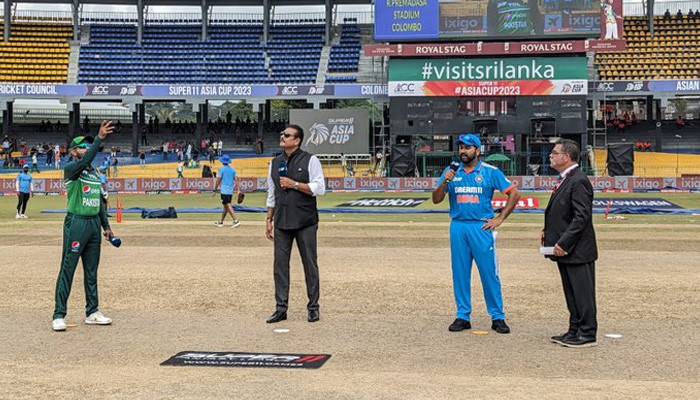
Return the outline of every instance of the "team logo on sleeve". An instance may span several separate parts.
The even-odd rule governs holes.
[[[80,243],[77,241],[73,241],[71,244],[71,251],[74,252],[78,252],[80,247]]]

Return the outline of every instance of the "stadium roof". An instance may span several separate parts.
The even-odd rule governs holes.
[[[202,6],[202,0],[143,0],[143,6]],[[263,6],[263,0],[207,0],[208,6]],[[318,5],[325,5],[325,0],[269,0],[269,4],[275,6]],[[130,5],[137,6],[137,0],[78,0],[78,4],[94,4],[117,5]],[[72,4],[73,0],[30,0],[10,1],[14,3]],[[331,4],[371,4],[372,0],[330,0]]]

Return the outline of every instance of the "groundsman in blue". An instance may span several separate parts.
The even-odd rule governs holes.
[[[97,272],[99,263],[101,242],[100,233],[101,228],[106,239],[110,239],[113,235],[101,197],[101,182],[98,174],[91,164],[103,141],[114,129],[110,121],[103,121],[96,139],[89,136],[78,136],[72,139],[68,149],[75,160],[64,167],[64,175],[67,198],[67,212],[63,229],[63,249],[60,270],[56,283],[55,298],[55,309],[53,315],[53,331],[62,331],[66,329],[65,318],[67,311],[67,302],[78,261],[82,259],[84,274],[84,283],[86,299],[86,324],[108,325],[112,322],[98,310]]]

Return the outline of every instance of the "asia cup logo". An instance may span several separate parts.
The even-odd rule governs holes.
[[[306,145],[312,144],[317,146],[321,144],[326,141],[329,136],[329,131],[327,127],[323,124],[315,123],[309,130],[310,135],[308,141],[307,139]]]

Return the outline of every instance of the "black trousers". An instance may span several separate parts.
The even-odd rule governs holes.
[[[562,281],[567,307],[570,313],[569,324],[569,332],[577,334],[583,337],[590,337],[595,338],[597,333],[597,317],[595,289],[595,262],[580,264],[565,264],[557,262]]]
[[[319,274],[317,260],[317,237],[318,223],[298,230],[286,230],[274,228],[274,272],[276,311],[286,312],[288,308],[289,287],[290,279],[290,259],[293,242],[295,239],[302,260],[305,276],[308,297],[309,301],[307,305],[308,310],[319,310]]]
[[[25,214],[26,209],[28,201],[30,197],[30,193],[28,193],[18,192],[18,196],[17,213],[20,214]]]

